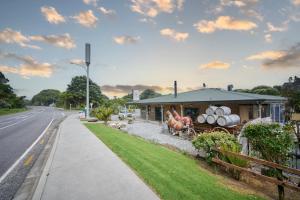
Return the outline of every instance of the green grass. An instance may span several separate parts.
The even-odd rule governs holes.
[[[16,108],[14,109],[0,109],[0,116],[2,115],[15,114],[13,113],[23,112],[27,110],[26,108]]]
[[[199,166],[198,161],[179,152],[173,151],[167,148],[157,144],[155,144],[137,137],[123,133],[119,131],[100,124],[86,124],[86,126],[114,152],[125,162],[150,186],[151,186],[162,199],[167,199],[174,200],[178,199],[191,200],[210,200],[255,199],[260,199],[262,198],[240,193],[235,191],[218,182],[218,177],[210,173]]]

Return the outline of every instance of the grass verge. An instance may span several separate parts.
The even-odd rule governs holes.
[[[13,113],[23,112],[27,110],[26,108],[16,108],[14,109],[0,109],[0,116],[2,115],[15,114]]]
[[[122,133],[122,132],[105,126],[101,124],[85,124],[91,131],[125,162],[150,186],[151,186],[162,199],[171,200],[183,199],[188,200],[220,200],[237,199],[241,200],[248,199],[260,199],[262,198],[251,195],[239,193],[220,183],[217,177],[199,166],[198,161],[190,157],[157,144],[152,143],[141,138]]]

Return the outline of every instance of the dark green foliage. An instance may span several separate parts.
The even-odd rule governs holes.
[[[61,93],[60,92],[60,91],[52,89],[45,89],[47,90],[43,90],[34,96],[33,97],[31,101],[32,105],[39,106],[48,106],[53,103],[56,104],[56,103],[59,99]]]
[[[64,99],[66,105],[72,104],[72,107],[85,107],[86,97],[86,76],[77,76],[72,78],[71,82],[68,86],[66,92],[61,98],[65,98]],[[93,107],[96,107],[100,105],[100,102],[104,100],[104,99],[108,99],[106,96],[102,94],[100,88],[96,83],[89,79],[89,83],[90,87],[89,86],[90,94],[90,102],[93,103]]]
[[[270,95],[279,96],[280,94],[280,92],[276,88],[268,86],[258,86],[254,87],[251,91],[253,93],[264,95]]]
[[[292,135],[291,134],[292,132],[289,126],[282,127],[276,123],[270,124],[256,124],[247,126],[244,131],[244,136],[248,138],[250,144],[252,149],[260,154],[261,158],[270,161],[280,164],[286,164],[289,158],[289,153],[291,152],[293,145]]]
[[[154,91],[155,90],[149,89],[147,89],[143,91],[140,96],[140,99],[147,99],[156,97],[161,96],[161,94]]]
[[[18,97],[14,92],[13,88],[8,84],[9,80],[6,78],[2,72],[0,72],[0,108],[21,108],[25,107],[25,96]]]
[[[257,86],[251,89],[237,89],[234,91],[239,92],[252,93],[264,95],[273,95],[278,96],[280,95],[280,91],[276,88],[268,86],[266,86],[260,85],[262,86]]]

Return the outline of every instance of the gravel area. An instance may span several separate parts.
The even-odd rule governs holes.
[[[123,122],[126,123],[126,128],[122,129],[123,130],[130,134],[142,137],[142,138],[161,144],[167,144],[175,147],[179,149],[192,155],[197,155],[198,151],[194,148],[191,142],[191,141],[175,136],[169,134],[166,125],[162,125],[156,122],[152,122],[139,119],[136,119],[133,124],[127,124],[127,120]],[[113,117],[112,118],[113,120],[117,120],[117,118]]]

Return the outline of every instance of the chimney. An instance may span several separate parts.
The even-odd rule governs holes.
[[[227,86],[227,90],[230,91],[232,91],[233,87],[233,85],[231,84]]]
[[[175,79],[174,84],[174,98],[177,98],[177,81]]]

